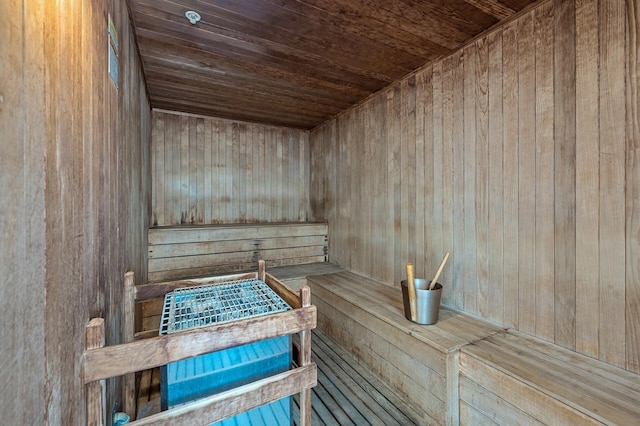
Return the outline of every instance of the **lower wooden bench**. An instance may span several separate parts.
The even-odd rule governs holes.
[[[403,395],[421,417],[421,424],[474,425],[580,425],[585,424],[640,425],[640,376],[547,342],[510,330],[500,328],[462,313],[442,307],[436,325],[424,326],[405,320],[400,290],[351,272],[341,272],[319,276],[311,276],[307,279],[318,314],[318,327],[345,346],[355,357]]]
[[[499,327],[446,308],[441,309],[437,324],[429,326],[414,324],[404,317],[401,289],[386,285],[351,272],[341,272],[327,275],[308,277],[307,281],[311,290],[313,302],[318,310],[318,327],[338,341],[354,354],[358,361],[364,364],[404,396],[421,417],[420,424],[459,424],[459,354],[462,346],[502,331]]]
[[[475,425],[558,424],[574,425],[591,424],[640,425],[640,376],[566,349],[513,331],[491,336],[462,348],[460,358],[461,376],[460,380],[461,424]]]

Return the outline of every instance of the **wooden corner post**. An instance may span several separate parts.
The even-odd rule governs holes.
[[[130,343],[134,341],[135,329],[135,285],[134,272],[130,271],[125,274],[123,303],[124,319],[124,323],[123,343]],[[135,420],[136,412],[135,385],[135,373],[129,373],[124,376],[124,385],[125,389],[124,404],[124,411],[129,415],[131,420]]]
[[[311,364],[311,330],[304,330],[300,332],[300,349],[299,353],[298,366],[301,367]],[[311,404],[311,389],[303,389],[300,394],[300,426],[310,426],[312,409]],[[299,291],[300,307],[306,307],[311,306],[310,289],[307,285],[303,285]]]
[[[103,381],[94,381],[86,385],[87,411],[87,426],[103,426],[105,423],[103,407],[104,400],[103,385]],[[87,351],[103,347],[105,342],[104,335],[104,318],[95,318],[90,320],[86,327],[86,338],[85,343]]]

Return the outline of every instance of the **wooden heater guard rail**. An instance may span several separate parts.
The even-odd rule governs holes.
[[[87,424],[92,425],[104,425],[103,405],[104,395],[102,380],[112,377],[125,375],[125,410],[131,418],[135,419],[135,372],[153,368],[195,356],[284,335],[299,333],[300,337],[295,356],[297,366],[291,370],[278,374],[132,422],[131,425],[184,425],[212,423],[296,393],[300,393],[300,425],[311,425],[311,388],[317,384],[317,365],[311,361],[311,330],[316,327],[317,317],[316,307],[310,304],[310,287],[302,286],[298,294],[266,272],[264,262],[260,261],[257,273],[229,275],[213,278],[181,281],[135,286],[133,272],[125,274],[125,344],[104,347],[104,318],[91,319],[86,328],[86,348],[83,358],[83,382],[87,387]],[[290,311],[221,324],[164,336],[144,338],[150,333],[134,334],[135,302],[163,296],[167,292],[176,288],[242,279],[259,278],[265,282],[292,307]]]

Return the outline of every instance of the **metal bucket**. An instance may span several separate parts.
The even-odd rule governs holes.
[[[428,290],[431,281],[420,278],[415,278],[416,298],[416,323],[426,325],[435,324],[438,319],[442,289],[442,285],[439,283],[436,284],[433,290]],[[411,313],[407,280],[402,280],[401,283],[403,297],[405,317],[411,321]]]

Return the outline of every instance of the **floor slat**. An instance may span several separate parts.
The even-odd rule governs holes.
[[[365,406],[365,412],[370,416],[372,412],[377,418],[372,417],[371,424],[393,425],[403,425],[417,423],[419,417],[390,389],[365,368],[359,365],[355,359],[336,343],[332,341],[328,344],[328,338],[319,332],[314,332],[315,336],[312,346],[318,353],[317,358],[329,368],[333,369],[337,378],[347,390],[355,394],[367,396],[362,401]],[[386,395],[380,392],[381,388],[385,390]],[[410,413],[408,417],[405,412]]]

